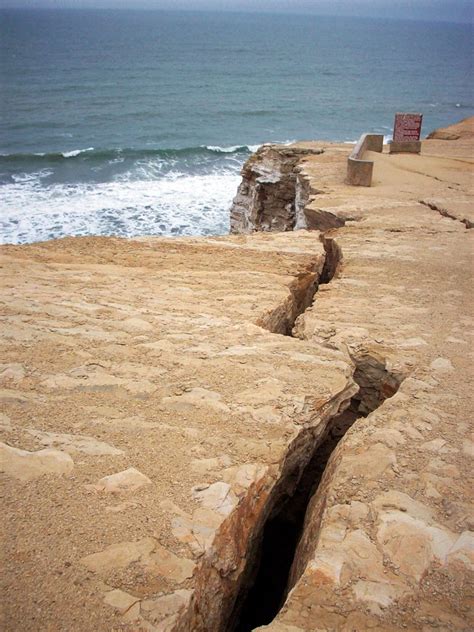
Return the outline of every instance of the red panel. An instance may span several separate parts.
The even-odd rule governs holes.
[[[423,115],[416,113],[396,113],[395,118],[393,140],[396,142],[416,141],[420,140],[422,121]]]

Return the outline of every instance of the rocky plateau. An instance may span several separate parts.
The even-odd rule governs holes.
[[[0,367],[3,559],[1,627],[4,631],[245,632],[472,631],[474,548],[472,498],[473,230],[473,118],[430,135],[419,155],[373,153],[374,175],[372,188],[350,187],[343,182],[350,146],[316,142],[263,147],[247,161],[231,214],[231,235],[213,238],[165,239],[72,238],[1,249],[2,363]]]

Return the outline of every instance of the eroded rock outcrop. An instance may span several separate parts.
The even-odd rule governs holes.
[[[453,140],[457,140],[463,138],[470,138],[474,137],[474,117],[470,117],[460,121],[457,123],[444,128],[437,128],[428,134],[427,139],[432,140],[444,140],[448,141]]]
[[[296,169],[301,158],[308,155],[316,155],[323,152],[323,148],[295,146],[263,145],[245,164],[242,171],[242,179],[230,213],[231,233],[249,233],[257,231],[286,231],[293,230],[298,221],[302,229],[300,214],[309,194],[306,181],[298,173]]]
[[[318,206],[318,196],[325,191],[317,187],[315,179],[307,170],[307,159],[325,152],[319,143],[296,143],[288,146],[274,145],[264,145],[246,162],[242,170],[242,180],[230,212],[231,233],[249,233],[261,231],[286,231],[303,229],[324,231],[343,226],[346,218],[342,215]]]

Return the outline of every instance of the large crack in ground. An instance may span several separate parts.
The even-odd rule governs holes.
[[[322,267],[320,260],[312,265],[309,270],[302,272],[289,286],[290,293],[287,299],[275,309],[261,317],[256,323],[271,333],[292,336],[293,328],[298,317],[304,313],[312,304],[320,285],[329,284],[334,277],[342,261],[342,252],[334,239],[321,232],[320,237],[325,253],[324,261]]]
[[[325,404],[318,417],[301,419],[302,428],[288,445],[277,471],[252,486],[231,516],[230,524],[216,537],[212,554],[201,569],[198,590],[184,621],[192,626],[175,628],[181,632],[190,629],[205,632],[249,632],[274,621],[292,589],[300,578],[308,562],[308,542],[316,542],[320,534],[329,483],[335,462],[330,460],[335,449],[346,434],[357,422],[383,407],[385,401],[396,394],[406,374],[390,370],[386,358],[374,349],[360,348],[348,350],[347,361],[352,364],[353,374],[342,391]],[[275,334],[292,336],[296,320],[312,305],[320,286],[331,282],[337,274],[342,260],[342,251],[330,233],[322,232],[320,237],[325,251],[324,263],[319,258],[292,282],[287,299],[275,309],[261,317],[257,324]],[[295,186],[296,203],[279,211],[281,216],[286,209],[288,221],[300,218],[302,227],[307,227],[307,217],[302,215],[307,209],[311,192],[307,182],[302,179]],[[421,201],[426,206],[471,228],[470,221],[455,216],[437,204]],[[323,225],[318,225],[322,231],[328,229]],[[309,506],[315,513],[307,512]],[[315,221],[322,221],[318,214]]]
[[[358,393],[352,397],[347,408],[335,415],[328,421],[325,431],[313,445],[311,457],[303,468],[301,464],[287,474],[289,480],[296,479],[298,483],[289,487],[294,490],[278,499],[256,539],[258,543],[256,550],[249,559],[246,580],[242,585],[226,628],[230,632],[250,632],[257,627],[271,623],[283,605],[290,590],[298,578],[297,567],[295,556],[300,538],[303,532],[306,510],[311,499],[318,495],[318,488],[331,455],[342,438],[357,420],[368,415],[382,405],[384,401],[396,393],[402,380],[387,369],[385,361],[367,353],[354,359],[355,365],[354,378],[359,388]]]
[[[344,390],[328,402],[317,423],[308,420],[303,428],[289,445],[276,480],[256,483],[232,514],[226,527],[215,539],[212,555],[205,559],[198,575],[197,589],[187,612],[174,629],[181,631],[191,629],[213,632],[249,632],[258,626],[270,623],[278,613],[304,565],[297,558],[298,544],[303,532],[307,504],[318,495],[318,487],[332,453],[339,442],[356,421],[380,407],[386,399],[395,395],[403,378],[388,371],[385,359],[368,352],[358,352],[357,357],[347,358],[353,364],[353,381],[349,379]],[[273,333],[291,336],[296,319],[313,303],[320,285],[327,284],[337,275],[342,259],[342,252],[333,236],[322,233],[320,237],[325,253],[324,262],[319,261],[312,270],[305,271],[291,284],[289,297],[275,310],[263,317],[259,323]]]

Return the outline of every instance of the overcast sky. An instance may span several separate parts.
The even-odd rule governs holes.
[[[265,11],[326,14],[331,15],[351,15],[451,21],[472,22],[474,13],[474,0],[3,0],[1,4],[8,7],[53,8],[140,8],[202,10]]]

